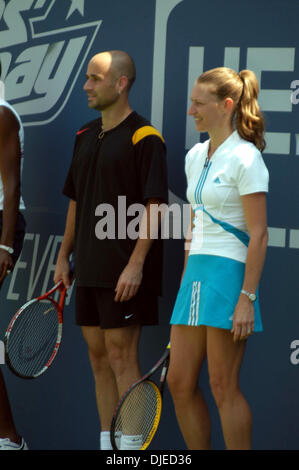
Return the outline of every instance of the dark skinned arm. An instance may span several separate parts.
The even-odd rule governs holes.
[[[19,139],[19,124],[13,113],[6,107],[0,105],[0,172],[3,184],[4,195],[2,228],[0,244],[13,247],[14,238],[19,206],[20,196],[20,159],[21,157]],[[0,248],[0,284],[6,276],[8,269],[12,269],[13,265],[13,261],[11,255],[6,251]]]

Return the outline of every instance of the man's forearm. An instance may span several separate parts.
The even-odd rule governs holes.
[[[58,258],[68,258],[73,251],[74,248],[75,232],[76,206],[76,201],[70,200],[66,221],[65,230],[61,246],[59,251]]]
[[[157,238],[159,230],[161,223],[161,212],[159,211],[160,201],[156,199],[150,199],[147,204],[141,220],[140,225],[139,237],[130,258],[129,263],[136,264],[143,266],[147,255],[152,245],[153,241]]]
[[[154,240],[148,239],[138,239],[137,241],[134,249],[129,260],[129,263],[138,265],[143,266],[144,263],[147,255],[152,245],[153,241]]]

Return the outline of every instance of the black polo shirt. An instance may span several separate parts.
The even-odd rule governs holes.
[[[120,275],[127,264],[137,241],[128,238],[126,228],[138,214],[127,216],[124,207],[124,201],[126,209],[133,204],[145,204],[152,197],[167,203],[168,199],[166,156],[166,147],[162,136],[148,121],[133,111],[125,120],[99,138],[101,127],[101,119],[94,120],[81,127],[76,136],[73,158],[62,193],[77,202],[75,237],[75,266],[77,285],[82,286],[115,288]],[[162,272],[163,262],[162,239],[154,240],[145,262],[143,273],[142,287],[160,294],[162,285]],[[115,214],[114,220],[115,228],[110,222],[106,238],[100,239],[96,232],[97,223],[107,219],[108,212],[98,210],[105,208],[104,204],[109,205],[109,215]],[[115,239],[111,236],[114,227]],[[125,219],[126,227],[122,226]],[[122,223],[118,223],[121,217]]]

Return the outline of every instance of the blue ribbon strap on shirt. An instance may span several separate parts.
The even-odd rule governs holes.
[[[203,205],[198,205],[198,207],[194,208],[194,212],[198,211],[196,210],[201,210],[210,217],[213,222],[220,225],[224,230],[232,234],[241,241],[244,245],[248,247],[250,239],[250,238],[247,233],[246,233],[227,223],[217,219],[214,217],[207,211],[206,210]]]

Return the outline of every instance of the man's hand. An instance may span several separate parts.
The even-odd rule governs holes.
[[[70,269],[70,263],[68,259],[66,258],[62,258],[57,261],[54,276],[54,283],[56,284],[60,281],[62,280],[65,287],[68,289],[72,286],[73,276]]]
[[[11,256],[7,251],[0,249],[0,283],[2,282],[7,274],[7,271],[11,271],[13,268],[13,261]]]
[[[135,263],[128,263],[128,264],[123,271],[120,276],[115,290],[116,294],[114,299],[117,303],[119,301],[122,302],[127,301],[136,295],[142,280],[142,276],[143,264]]]

